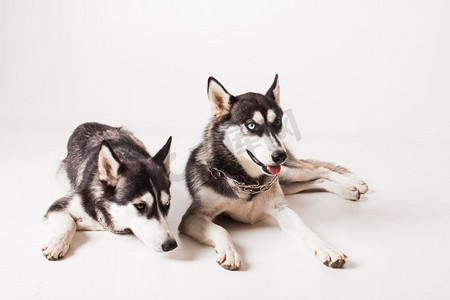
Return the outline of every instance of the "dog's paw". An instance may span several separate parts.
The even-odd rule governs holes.
[[[356,201],[360,199],[360,192],[358,188],[352,185],[342,185],[341,187],[341,191],[340,193],[343,198],[353,201]]]
[[[237,253],[235,249],[231,248],[227,248],[223,249],[216,249],[217,255],[216,260],[219,265],[225,269],[230,270],[238,270],[241,266],[241,258],[239,254]]]
[[[45,257],[49,260],[57,260],[61,258],[66,254],[69,249],[70,246],[68,241],[63,237],[64,238],[54,238],[49,241],[42,249],[42,252]]]
[[[338,251],[326,245],[321,245],[314,250],[314,254],[316,257],[318,259],[326,266],[333,268],[342,268],[345,263],[345,261],[347,257],[345,254]]]
[[[367,185],[364,181],[360,180],[357,180],[355,183],[355,187],[358,189],[361,194],[365,194],[369,189]]]
[[[368,186],[364,181],[360,179],[354,174],[350,172],[348,173],[343,174],[346,178],[347,179],[345,182],[345,183],[350,184],[356,187],[358,190],[360,194],[365,194],[369,190]]]

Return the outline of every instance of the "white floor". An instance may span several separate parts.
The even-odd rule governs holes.
[[[450,2],[438,0],[416,1],[392,0],[388,1],[238,1],[202,0],[180,1],[104,1],[2,0],[0,4],[0,258],[0,299],[362,299],[450,299],[450,89]],[[296,144],[298,156],[333,161],[351,169],[369,184],[370,192],[355,203],[324,192],[289,196],[292,208],[324,239],[350,256],[343,270],[325,268],[303,246],[292,241],[270,220],[251,226],[223,220],[244,260],[243,270],[236,272],[225,271],[216,264],[214,250],[183,236],[178,236],[179,248],[167,254],[155,254],[133,235],[116,235],[106,232],[77,232],[67,257],[57,262],[47,261],[41,254],[41,220],[49,205],[65,193],[67,186],[55,176],[72,130],[82,122],[95,121],[130,128],[153,152],[161,147],[169,135],[173,135],[173,202],[169,217],[174,232],[190,201],[181,176],[189,149],[195,146],[211,114],[206,93],[207,77],[214,76],[234,95],[252,91],[265,93],[277,72],[280,76],[281,102],[284,109],[292,112],[303,138]]]
[[[0,248],[0,299],[228,299],[232,298],[301,299],[446,299],[450,296],[449,253],[450,208],[448,179],[450,170],[449,144],[443,141],[420,143],[414,140],[387,141],[380,137],[339,137],[324,136],[304,137],[300,148],[304,156],[333,160],[352,169],[369,183],[370,192],[358,202],[349,202],[329,193],[308,193],[289,196],[291,205],[318,234],[349,256],[344,270],[330,269],[318,263],[305,247],[292,241],[270,220],[251,226],[227,220],[219,220],[231,233],[233,239],[245,262],[242,271],[232,272],[221,269],[214,261],[214,249],[199,244],[184,236],[178,236],[179,248],[167,254],[154,253],[132,235],[117,235],[107,232],[77,232],[67,257],[57,262],[47,261],[40,252],[41,219],[50,203],[64,192],[63,183],[55,178],[59,158],[64,158],[65,142],[72,129],[54,125],[44,126],[2,128],[0,134],[2,141],[0,152],[2,203],[0,224],[3,230]],[[182,215],[189,204],[189,198],[183,182],[176,181],[172,184],[173,205],[169,217],[172,228],[176,229]],[[179,158],[174,164],[174,171],[181,170],[185,159]],[[150,136],[150,132],[140,129],[141,137]],[[184,141],[181,135],[175,143],[179,148]]]

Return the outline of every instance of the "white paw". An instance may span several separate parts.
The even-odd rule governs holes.
[[[361,194],[363,194],[367,192],[369,188],[368,187],[366,183],[362,180],[361,180],[352,173],[351,173],[344,175],[349,179],[349,183],[355,186]]]
[[[318,259],[325,265],[332,268],[342,268],[345,263],[345,261],[347,257],[346,255],[334,249],[327,245],[323,244],[315,248],[314,250],[314,254],[316,257]]]
[[[65,255],[69,249],[70,245],[69,246],[69,242],[65,237],[62,237],[58,238],[54,238],[49,241],[42,249],[42,252],[45,257],[49,260],[57,260]]]
[[[357,187],[356,187],[352,185],[342,185],[341,188],[341,193],[340,193],[342,197],[349,200],[356,201],[360,199],[360,192]]]
[[[346,180],[341,183],[343,183],[350,184],[356,187],[358,190],[360,194],[365,194],[368,190],[369,189],[367,185],[364,181],[360,179],[354,174],[350,172],[349,173],[343,174],[346,178]]]
[[[355,187],[358,189],[361,194],[365,194],[368,190],[369,189],[367,185],[364,181],[360,180],[357,180],[355,183]]]
[[[236,270],[240,268],[241,266],[241,258],[234,248],[230,247],[226,247],[228,248],[220,249],[216,249],[217,255],[216,259],[217,263],[225,269],[230,270]]]

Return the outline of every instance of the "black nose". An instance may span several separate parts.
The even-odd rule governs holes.
[[[277,151],[275,151],[271,156],[274,163],[278,165],[279,164],[281,164],[286,160],[287,156],[286,152],[279,150]]]
[[[177,246],[177,242],[173,239],[172,239],[165,241],[162,245],[162,249],[165,253],[166,252],[170,251],[176,248]]]

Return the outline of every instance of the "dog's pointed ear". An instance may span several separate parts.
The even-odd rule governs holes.
[[[267,92],[265,96],[273,100],[279,105],[280,103],[280,89],[279,85],[278,74],[277,75],[276,73],[275,78],[273,83]]]
[[[163,167],[168,175],[170,174],[170,151],[172,139],[171,135],[165,144],[156,154],[153,158],[155,162]]]
[[[121,164],[108,142],[103,141],[100,147],[98,158],[98,162],[99,180],[106,183],[111,186],[115,187],[117,184],[118,178],[121,171]]]
[[[209,77],[207,91],[209,100],[211,103],[212,111],[216,118],[219,118],[228,113],[230,109],[232,101],[234,101],[234,97],[228,93],[224,87],[213,77]]]

